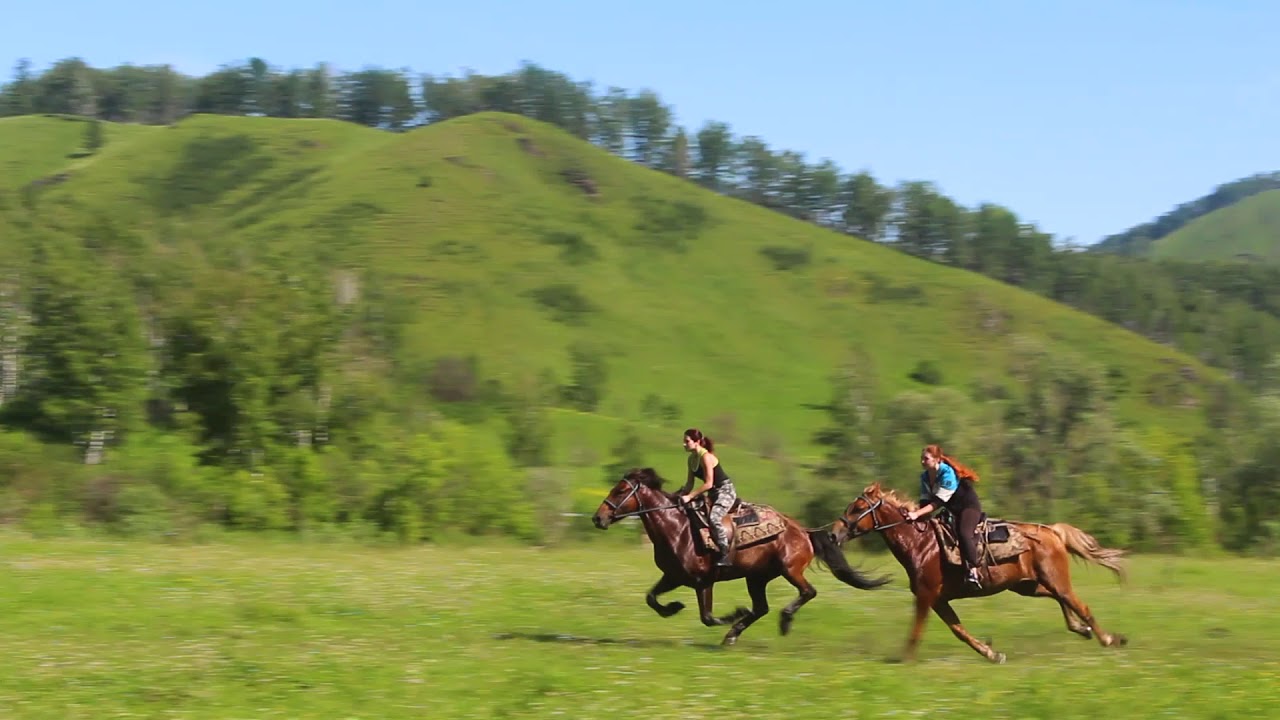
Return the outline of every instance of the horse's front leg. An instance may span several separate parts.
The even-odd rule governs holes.
[[[657,601],[657,596],[668,592],[684,584],[669,574],[664,574],[645,596],[646,604],[662,617],[669,617],[683,610],[685,606],[682,602],[676,601],[669,604],[663,604]]]
[[[987,644],[977,639],[964,628],[954,610],[946,600],[936,602],[933,609],[936,613],[949,627],[955,636],[970,646],[974,650],[994,663],[1003,664],[1006,660],[1006,655],[1002,652],[997,652]]]

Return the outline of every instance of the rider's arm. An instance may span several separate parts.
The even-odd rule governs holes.
[[[932,513],[937,509],[935,504],[931,501],[920,505],[917,510],[911,511],[907,514],[907,519],[913,521],[918,518],[927,516]]]
[[[714,480],[714,469],[718,463],[718,459],[712,453],[708,452],[702,456],[702,461],[704,469],[705,477],[703,484],[691,492],[687,493],[687,498],[692,499],[708,491],[712,488]]]
[[[687,477],[686,481],[679,492],[680,496],[690,492],[693,486],[695,478],[692,468],[687,468]]]

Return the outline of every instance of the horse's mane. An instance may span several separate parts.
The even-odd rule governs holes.
[[[878,493],[887,503],[904,509],[909,511],[918,509],[917,501],[903,496],[893,489],[882,487],[878,482],[869,486],[864,490],[864,494]]]
[[[653,468],[648,467],[644,468],[632,468],[624,477],[639,484],[663,494],[664,496],[671,497],[672,494],[668,493],[663,489],[664,480]]]

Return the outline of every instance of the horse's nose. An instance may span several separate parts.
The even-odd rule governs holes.
[[[838,539],[834,531],[828,531],[828,539],[832,542],[838,544]]]

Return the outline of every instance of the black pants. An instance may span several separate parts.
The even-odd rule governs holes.
[[[967,506],[960,509],[955,515],[956,519],[955,528],[958,542],[965,559],[969,566],[975,568],[980,566],[980,558],[975,533],[976,528],[981,516],[981,511],[980,507]]]

